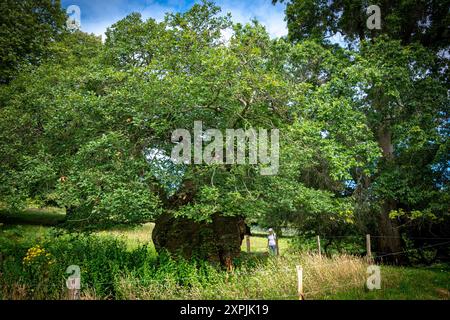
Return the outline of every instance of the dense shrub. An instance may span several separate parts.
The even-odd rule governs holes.
[[[76,265],[80,267],[82,289],[90,289],[100,296],[115,296],[114,282],[119,273],[131,272],[146,265],[152,265],[156,263],[156,258],[150,250],[144,245],[132,251],[127,250],[126,243],[118,239],[110,237],[80,234],[57,233],[46,236],[34,244],[26,243],[20,243],[1,238],[0,251],[3,258],[0,267],[1,298],[8,298],[15,289],[22,288],[23,298],[60,298],[66,287],[65,282],[69,274],[66,273],[67,266]]]
[[[125,241],[109,236],[78,233],[70,233],[54,230],[34,240],[18,241],[4,237],[0,237],[0,253],[2,257],[0,265],[0,299],[58,299],[66,297],[66,280],[69,275],[65,270],[72,265],[80,266],[81,280],[81,290],[88,296],[99,298],[125,298],[117,291],[117,287],[123,288],[124,280],[128,284],[144,287],[157,284],[161,287],[170,286],[174,287],[197,288],[218,284],[224,279],[225,275],[218,266],[211,265],[206,262],[195,259],[189,261],[181,259],[175,260],[167,254],[163,253],[156,256],[153,250],[147,245],[140,245],[132,250],[128,249]]]

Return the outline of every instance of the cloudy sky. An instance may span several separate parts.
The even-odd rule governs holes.
[[[159,21],[162,20],[166,12],[182,12],[187,10],[195,3],[202,2],[198,0],[103,0],[96,1],[89,0],[62,0],[63,9],[75,4],[80,8],[81,14],[81,29],[86,32],[104,36],[104,33],[109,26],[133,12],[140,12],[144,18],[153,18]],[[282,4],[272,5],[271,0],[216,0],[215,3],[222,8],[223,13],[231,12],[234,22],[246,23],[255,18],[265,26],[272,37],[279,37],[287,34],[286,22],[284,20],[284,13],[285,5]]]

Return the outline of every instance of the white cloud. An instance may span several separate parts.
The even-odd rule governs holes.
[[[159,3],[154,0],[148,0],[142,4],[133,3],[127,4],[120,0],[109,0],[106,5],[103,1],[97,2],[93,1],[80,5],[81,11],[81,29],[86,32],[101,35],[104,40],[107,28],[119,20],[125,17],[132,12],[141,12],[143,19],[153,18],[158,21],[162,21],[166,12],[172,12],[179,11],[184,8],[189,1],[184,0],[180,1],[174,0],[169,0],[164,4]],[[265,26],[271,37],[279,37],[287,34],[286,22],[284,20],[284,5],[278,4],[274,6],[270,0],[255,0],[251,1],[233,0],[219,0],[215,3],[222,8],[222,13],[231,12],[233,22],[246,23],[256,19]],[[85,13],[89,10],[88,18],[84,19]]]
[[[143,19],[153,18],[154,19],[159,22],[163,21],[166,13],[168,12],[172,12],[177,11],[175,6],[170,6],[170,0],[167,6],[155,3],[149,5],[145,7],[145,9],[140,12],[142,15]]]
[[[265,0],[242,1],[236,0],[221,0],[216,2],[222,9],[223,13],[231,12],[233,22],[246,23],[254,19],[258,20],[261,24],[265,26],[269,34],[273,37],[279,37],[287,35],[287,28],[286,23],[284,20],[284,10],[285,6],[280,4],[272,5],[271,1]]]

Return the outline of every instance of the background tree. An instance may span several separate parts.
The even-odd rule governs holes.
[[[448,26],[450,22],[450,14],[448,10],[450,4],[449,0],[434,0],[430,1],[422,0],[416,1],[404,0],[386,1],[336,0],[331,1],[321,0],[274,0],[273,3],[279,2],[287,4],[286,11],[286,16],[289,32],[289,39],[293,41],[300,41],[313,38],[322,41],[340,32],[348,41],[371,39],[382,34],[386,35],[393,39],[400,40],[403,45],[418,42],[426,47],[437,49],[449,47],[449,33]],[[368,16],[366,10],[369,5],[378,5],[381,10],[381,30],[368,30],[366,23]]]
[[[432,224],[445,224],[448,218],[448,206],[441,201],[448,196],[448,189],[444,181],[448,181],[448,169],[439,170],[435,168],[448,168],[448,157],[442,155],[448,144],[446,131],[448,126],[447,97],[447,88],[440,77],[429,71],[442,61],[437,56],[419,45],[402,46],[400,42],[381,37],[372,42],[362,44],[359,55],[352,66],[343,70],[346,76],[339,74],[338,87],[347,86],[348,91],[344,95],[354,95],[354,107],[366,114],[369,126],[382,152],[382,156],[377,162],[377,173],[371,177],[360,174],[354,177],[369,198],[362,198],[371,203],[373,211],[378,218],[377,231],[382,237],[379,241],[377,250],[386,253],[401,251],[401,231],[408,233],[408,229],[398,227],[404,222],[394,213],[399,209],[405,210],[403,218],[420,215],[425,220]],[[444,206],[436,206],[436,200]]]
[[[43,61],[48,53],[48,45],[57,39],[57,38],[65,28],[66,15],[62,8],[59,0],[55,1],[51,0],[25,0],[21,1],[13,0],[6,0],[1,2],[0,7],[0,25],[2,26],[0,30],[0,83],[6,83],[15,77],[20,69],[29,65],[36,65]]]
[[[412,220],[426,222],[430,231],[437,229],[431,226],[444,226],[448,218],[448,205],[441,206],[436,204],[449,196],[445,180],[448,181],[448,156],[443,156],[443,150],[447,149],[448,107],[448,55],[442,54],[449,47],[448,23],[450,18],[447,1],[377,1],[369,3],[380,6],[381,12],[381,30],[369,30],[366,26],[368,3],[363,1],[337,1],[295,0],[287,1],[286,16],[291,41],[300,42],[310,39],[330,45],[329,38],[339,33],[343,35],[345,43],[355,46],[358,52],[352,52],[352,67],[337,70],[336,77],[330,84],[334,89],[334,93],[348,97],[353,96],[353,107],[363,112],[382,153],[381,157],[376,163],[378,173],[370,177],[360,171],[354,174],[354,193],[359,200],[359,211],[370,211],[366,225],[370,225],[370,216],[377,216],[376,227],[372,226],[380,235],[377,249],[384,254],[402,251],[401,231],[409,233],[414,230]],[[417,134],[424,139],[419,141],[413,137]],[[399,227],[405,222],[409,229]],[[445,233],[444,229],[437,227],[439,231]]]

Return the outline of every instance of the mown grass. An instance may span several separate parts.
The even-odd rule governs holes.
[[[137,226],[125,228],[109,229],[111,230],[95,232],[95,234],[101,237],[113,237],[124,241],[128,249],[131,250],[138,248],[140,246],[145,244],[156,253],[151,239],[151,235],[154,225],[153,223],[148,223],[141,226]],[[25,243],[31,245],[38,242],[51,234],[51,228],[47,226],[35,225],[20,225],[0,224],[0,237],[15,241],[18,243]]]

